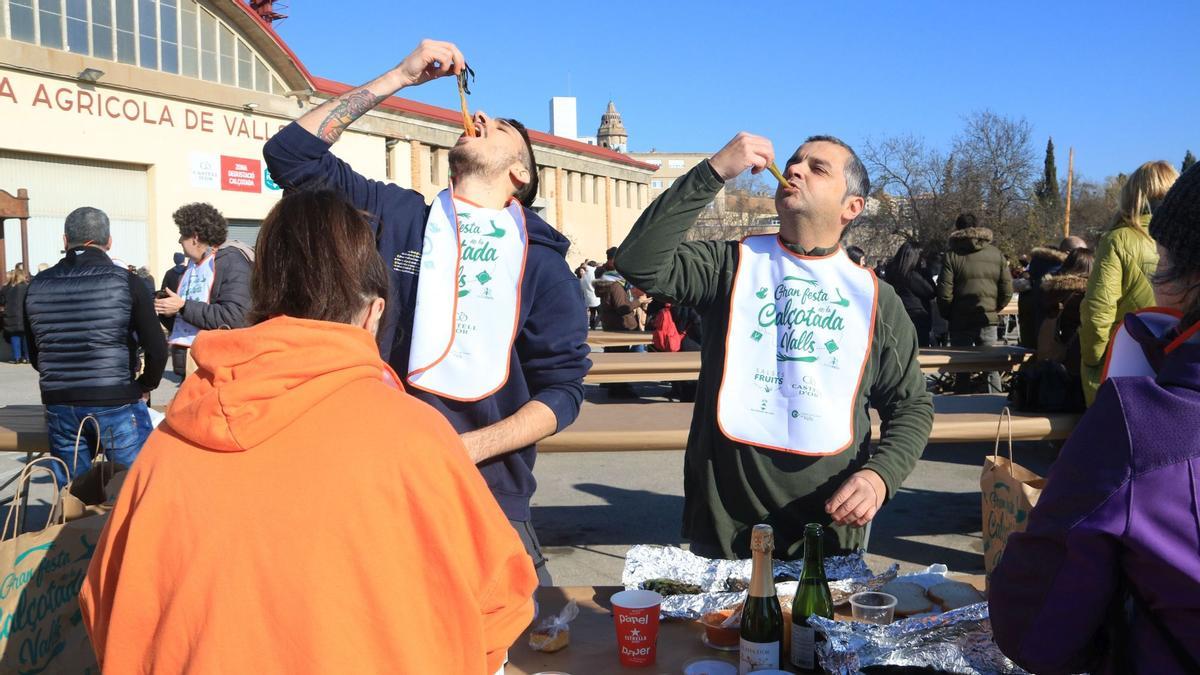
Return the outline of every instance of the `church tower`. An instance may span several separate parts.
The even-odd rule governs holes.
[[[602,116],[601,123],[597,133],[597,144],[602,147],[614,150],[618,152],[628,152],[628,135],[623,124],[621,116],[616,109],[614,103],[610,101],[605,112]]]

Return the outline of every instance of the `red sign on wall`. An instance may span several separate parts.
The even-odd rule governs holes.
[[[261,192],[262,176],[259,159],[253,159],[227,156],[221,155],[221,190],[257,193]]]

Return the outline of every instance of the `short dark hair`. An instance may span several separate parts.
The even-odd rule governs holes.
[[[960,213],[956,219],[955,224],[955,229],[958,230],[976,227],[977,223],[977,217],[972,213]]]
[[[291,192],[279,201],[263,221],[256,244],[256,256],[251,282],[252,306],[249,319],[253,325],[279,315],[349,324],[365,306],[376,298],[388,298],[387,270],[375,247],[375,240],[368,223],[368,216],[354,208],[342,195],[330,189]]]
[[[199,242],[211,246],[219,246],[225,242],[228,235],[228,223],[219,210],[207,203],[198,202],[181,206],[173,213],[172,217],[179,230],[182,237],[187,238],[195,236]]]
[[[64,232],[69,247],[80,246],[90,242],[101,246],[106,245],[110,237],[110,222],[108,217],[102,210],[92,207],[79,207],[67,215],[64,222]],[[18,267],[23,266],[18,262]]]
[[[861,248],[855,245],[851,245],[845,249],[848,256],[855,264],[861,265],[863,260],[865,257],[865,251]]]
[[[844,176],[847,187],[846,195],[862,197],[865,201],[870,191],[870,179],[865,167],[852,147],[837,137],[830,135],[815,135],[807,138],[803,143],[824,142],[834,144],[848,151],[850,158],[844,169]]]
[[[515,196],[526,208],[532,208],[533,204],[537,197],[540,183],[539,174],[531,141],[525,126],[517,120],[509,118],[505,118],[500,120],[517,130],[526,145],[526,164],[530,174],[530,181],[516,192]]]

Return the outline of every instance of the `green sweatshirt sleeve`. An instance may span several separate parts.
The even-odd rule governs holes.
[[[918,345],[916,331],[895,292],[885,284],[880,284],[876,339],[881,340],[878,374],[869,393],[870,404],[879,412],[881,420],[881,435],[877,451],[863,467],[873,470],[883,478],[890,500],[915,467],[927,444],[933,421],[933,404],[917,359]]]
[[[1008,305],[1012,298],[1014,292],[1012,275],[1009,270],[1007,260],[1004,260],[998,285],[997,307],[996,310],[998,312],[1002,310]]]
[[[692,307],[704,307],[726,294],[732,283],[731,245],[724,241],[685,241],[687,234],[701,213],[712,201],[724,185],[705,160],[680,178],[643,212],[619,248],[615,262],[617,268],[628,281],[649,295]]]

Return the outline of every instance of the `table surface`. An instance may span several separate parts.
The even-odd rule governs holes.
[[[685,447],[695,404],[643,400],[637,402],[603,403],[585,402],[578,418],[569,428],[538,443],[539,452],[630,451],[679,450]],[[1008,404],[1004,395],[935,395],[934,400],[935,415],[929,443],[990,442],[995,440],[1000,411]],[[1066,439],[1081,415],[1071,413],[1012,413],[1012,434],[1015,441]],[[872,410],[873,438],[878,440],[880,432],[878,416]]]
[[[652,333],[647,331],[615,331],[589,330],[587,342],[593,347],[622,346],[647,345],[652,344]]]
[[[574,675],[606,672],[682,673],[685,666],[693,660],[714,659],[737,664],[737,653],[719,651],[702,644],[703,627],[694,621],[664,620],[660,624],[655,667],[623,671],[618,662],[615,630],[612,619],[610,597],[621,587],[542,587],[535,592],[541,617],[558,613],[570,599],[576,600],[580,614],[571,624],[571,638],[569,646],[558,652],[547,654],[533,651],[528,645],[528,629],[517,641],[510,650],[506,675],[526,675],[548,671],[567,673]],[[952,577],[970,583],[982,590],[984,578],[980,575]],[[842,619],[848,618],[839,611],[834,617]]]

